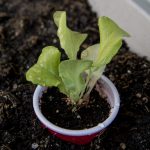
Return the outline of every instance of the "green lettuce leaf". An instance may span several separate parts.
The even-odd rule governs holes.
[[[92,65],[93,66],[89,69],[91,70],[87,70],[87,74],[88,74],[90,79],[87,86],[88,91],[86,92],[87,96],[91,91],[95,85],[98,79],[99,79],[103,72],[106,66],[107,65],[101,65],[97,67],[96,67]],[[99,50],[100,45],[99,43],[91,46],[90,46],[85,50],[81,53],[81,59],[86,60],[90,60],[94,62],[96,60]]]
[[[82,52],[81,57],[82,59],[87,60],[92,60],[93,62],[93,64],[89,71],[86,72],[90,75],[90,79],[87,86],[88,88],[86,89],[88,89],[85,94],[85,97],[90,94],[90,93],[97,81],[99,79],[103,72],[106,66],[111,60],[113,56],[117,53],[122,44],[122,37],[127,36],[129,36],[129,34],[122,29],[113,21],[107,17],[100,17],[99,20],[100,39],[100,44],[96,44],[89,47],[85,50]]]
[[[81,55],[81,59],[88,60],[90,60],[94,62],[96,60],[99,50],[100,44],[99,43],[88,47],[87,49],[83,51]],[[91,76],[97,76],[97,79],[101,76],[104,70],[106,65],[101,65],[97,67],[93,66],[89,69],[91,69],[90,74],[91,72]],[[88,70],[87,74],[89,72]]]
[[[117,53],[120,48],[122,44],[122,37],[127,37],[130,35],[127,32],[122,29],[113,21],[109,18],[104,16],[102,17],[100,17],[98,22],[100,33],[100,46],[98,54],[96,59],[94,63],[94,66],[99,66],[108,64],[111,60],[113,56]]]
[[[80,95],[83,89],[84,90],[85,88],[85,78],[83,76],[83,72],[84,74],[85,70],[89,69],[89,68],[92,64],[92,62],[87,60],[65,60],[67,61],[62,61],[59,66],[59,74],[64,84],[68,94],[69,94],[69,96],[74,102],[75,103],[80,99]]]
[[[58,49],[52,46],[48,46],[44,48],[43,48],[42,52],[38,59],[37,63],[30,68],[27,72],[26,74],[26,78],[27,80],[33,82],[31,83],[38,84],[44,86],[58,86],[60,83],[58,68],[58,66],[60,62],[60,55],[61,55]]]
[[[90,46],[85,50],[81,53],[81,59],[88,60],[90,60],[94,62],[96,60],[99,50],[100,44],[99,43],[91,46]],[[97,76],[97,80],[103,72],[105,67],[105,65],[103,65],[98,67],[93,66],[89,69],[91,70],[86,72],[89,74],[90,73],[92,74],[89,76]]]
[[[64,11],[56,11],[54,14],[54,21],[58,28],[58,30],[57,34],[60,40],[61,47],[64,49],[70,60],[71,59],[76,59],[77,57],[77,53],[80,47],[80,46],[86,38],[87,36],[87,34],[81,34],[81,33],[70,30],[67,26],[66,17],[66,12]]]
[[[99,50],[100,44],[98,43],[99,44],[95,44],[91,46],[90,46],[85,50],[81,53],[81,59],[88,60],[92,60],[94,62],[96,60]]]

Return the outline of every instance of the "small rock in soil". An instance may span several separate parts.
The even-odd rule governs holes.
[[[37,149],[39,145],[36,143],[32,143],[32,149]]]
[[[125,150],[126,148],[126,144],[124,143],[120,143],[120,146],[122,150]]]

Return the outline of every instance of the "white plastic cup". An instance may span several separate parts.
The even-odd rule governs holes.
[[[45,127],[48,128],[51,133],[62,139],[73,143],[80,144],[86,144],[90,142],[93,138],[99,134],[101,134],[112,122],[115,118],[118,112],[120,105],[120,100],[118,92],[116,88],[112,82],[106,77],[103,74],[100,79],[98,81],[101,85],[102,90],[105,94],[107,96],[107,100],[110,105],[111,108],[110,113],[108,118],[101,123],[98,124],[98,125],[91,128],[80,130],[73,130],[67,129],[57,126],[49,121],[42,113],[40,107],[40,100],[42,96],[43,92],[44,91],[48,88],[41,86],[38,85],[34,93],[33,98],[33,106],[35,113],[36,114],[38,118]]]

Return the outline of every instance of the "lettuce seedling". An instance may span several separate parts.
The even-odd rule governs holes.
[[[67,27],[66,12],[62,11],[58,11],[54,13],[54,21],[58,29],[57,34],[59,38],[60,42],[61,48],[63,48],[69,59],[68,60],[60,61],[61,53],[56,47],[52,46],[48,46],[43,49],[41,54],[38,59],[37,63],[28,70],[26,74],[26,79],[34,84],[38,84],[44,86],[50,87],[54,86],[59,88],[60,92],[64,93],[68,98],[69,102],[74,105],[79,105],[84,103],[82,102],[88,102],[89,95],[91,91],[102,74],[106,66],[111,60],[116,53],[117,53],[120,48],[122,44],[122,37],[127,37],[130,35],[122,29],[113,21],[107,17],[99,17],[98,24],[100,32],[100,43],[93,45],[89,47],[81,53],[81,59],[77,59],[77,54],[81,45],[87,37],[87,34],[82,34],[78,32],[73,31]]]

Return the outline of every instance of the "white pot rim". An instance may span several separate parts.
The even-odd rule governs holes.
[[[111,89],[115,100],[113,108],[111,109],[109,117],[103,122],[98,124],[97,126],[91,128],[79,130],[72,130],[59,127],[47,120],[45,116],[41,113],[39,102],[44,90],[48,89],[47,88],[42,86],[37,86],[33,96],[33,106],[35,113],[40,121],[41,121],[43,125],[44,125],[51,130],[55,131],[56,132],[64,135],[73,136],[84,136],[94,134],[99,132],[106,128],[115,118],[119,110],[120,104],[120,100],[118,92],[116,88],[112,82],[106,77],[103,74],[100,79],[106,83],[110,88]]]

